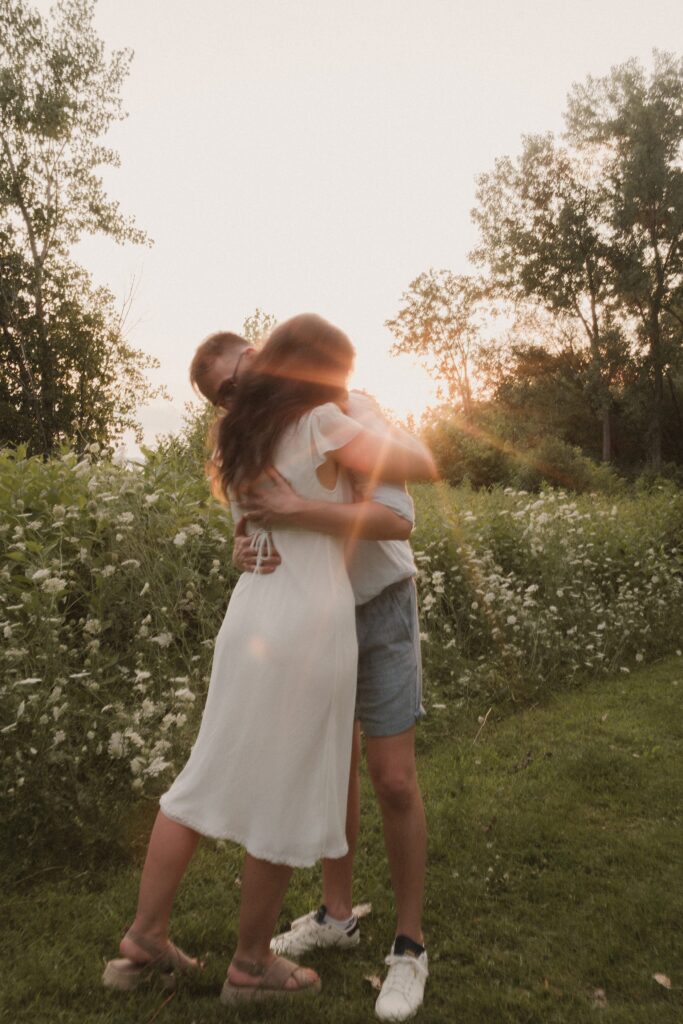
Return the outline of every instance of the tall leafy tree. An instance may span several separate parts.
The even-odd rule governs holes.
[[[612,457],[611,415],[613,379],[629,353],[615,313],[608,246],[605,236],[605,198],[596,164],[585,161],[580,154],[559,145],[552,135],[524,136],[521,155],[515,160],[505,157],[497,161],[493,171],[479,176],[477,192],[478,205],[472,215],[480,230],[480,242],[473,255],[476,262],[488,268],[493,287],[515,302],[533,299],[553,315],[574,318],[582,329],[590,355],[585,383],[588,399],[602,422],[602,458],[607,461]]]
[[[601,163],[603,170],[608,252],[615,295],[638,325],[638,336],[644,348],[652,392],[648,437],[651,468],[661,469],[666,372],[679,359],[683,336],[683,59],[655,51],[653,71],[648,75],[638,61],[629,61],[602,78],[590,78],[583,84],[574,86],[569,98],[567,121],[569,136],[575,145]]]
[[[84,443],[107,433],[112,438],[134,422],[134,405],[154,394],[143,373],[156,363],[127,344],[108,291],[93,288],[87,276],[68,259],[71,246],[87,233],[104,233],[119,242],[142,242],[146,238],[106,195],[100,175],[102,166],[118,166],[118,154],[102,142],[111,124],[123,117],[119,91],[130,65],[130,51],[117,51],[107,56],[93,26],[94,0],[57,0],[48,17],[43,17],[25,0],[0,0],[0,349],[3,359],[0,421],[5,441],[23,440],[47,456],[61,439],[74,438]]]
[[[459,404],[466,417],[470,416],[472,409],[472,368],[481,339],[480,330],[481,305],[484,297],[480,283],[471,276],[454,274],[447,270],[430,269],[413,280],[402,296],[399,310],[395,317],[385,322],[396,340],[392,348],[393,354],[406,353],[416,355],[427,370],[445,388],[448,399]]]

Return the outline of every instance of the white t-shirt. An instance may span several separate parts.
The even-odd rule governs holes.
[[[363,604],[380,594],[384,589],[392,584],[416,575],[416,567],[409,541],[395,540],[359,540],[356,545],[349,566],[349,574],[357,606]],[[385,434],[390,431],[377,403],[369,396],[357,390],[349,393],[348,415],[355,420],[376,433]],[[384,505],[412,524],[414,523],[414,503],[404,487],[394,485],[382,484],[373,489],[371,499]],[[358,477],[359,490],[363,489],[363,479]]]

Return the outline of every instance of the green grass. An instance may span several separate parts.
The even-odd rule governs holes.
[[[432,710],[419,731],[420,769],[430,828],[430,859],[425,921],[431,973],[420,1021],[501,1024],[672,1024],[683,1019],[683,874],[680,833],[683,729],[683,662],[677,657],[638,672],[550,698],[542,705],[484,725],[454,706]],[[134,906],[139,866],[105,864],[99,871],[52,869],[17,882],[3,899],[1,1020],[46,1023],[127,1024],[149,1022],[165,998],[159,989],[124,996],[101,989],[99,979],[104,960],[115,954],[117,937]],[[324,989],[320,1000],[272,1009],[226,1010],[216,999],[235,938],[240,851],[206,844],[193,864],[177,900],[172,935],[188,950],[210,955],[202,980],[184,985],[156,1019],[163,1024],[211,1024],[225,1019],[343,1024],[373,1019],[374,992],[363,976],[379,973],[392,936],[392,901],[377,809],[365,780],[364,813],[355,898],[373,902],[373,913],[362,922],[362,942],[357,952],[320,954],[309,960],[323,975]],[[318,894],[318,872],[298,872],[287,896],[282,923],[315,905]],[[655,971],[671,977],[670,992],[653,981]],[[606,1007],[593,1006],[596,989],[606,991]],[[445,702],[447,697],[431,692],[427,704]]]

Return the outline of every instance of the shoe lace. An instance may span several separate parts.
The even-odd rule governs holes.
[[[391,972],[391,986],[399,988],[409,985],[412,980],[417,976],[427,977],[428,973],[428,969],[420,959],[415,957],[390,953],[385,959],[385,963],[390,969],[395,968]]]

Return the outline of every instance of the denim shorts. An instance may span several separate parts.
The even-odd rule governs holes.
[[[356,607],[356,620],[359,654],[356,705],[356,718],[360,721],[363,732],[368,736],[375,737],[396,735],[413,726],[424,713],[422,705],[422,676],[415,579],[409,578],[390,585],[370,601]]]

